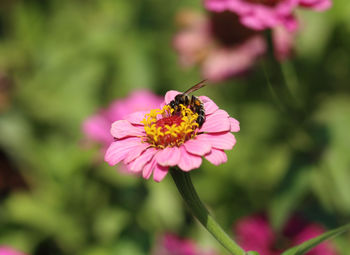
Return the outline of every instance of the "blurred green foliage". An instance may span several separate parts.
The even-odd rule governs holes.
[[[191,218],[183,204],[170,176],[159,184],[120,173],[103,162],[99,148],[87,147],[80,126],[84,119],[113,100],[127,96],[135,88],[148,88],[162,95],[169,89],[183,90],[200,79],[197,69],[185,71],[178,66],[177,57],[171,46],[172,38],[175,32],[174,17],[177,11],[185,7],[203,8],[198,1],[173,1],[149,0],[139,1],[87,0],[2,0],[0,6],[0,76],[5,77],[9,88],[2,93],[9,99],[0,103],[0,149],[11,167],[0,171],[9,171],[25,184],[7,187],[6,193],[0,193],[0,242],[18,247],[31,254],[72,254],[93,255],[116,254],[130,255],[149,254],[156,237],[165,232],[174,232],[197,240],[202,246],[221,249],[211,237]],[[201,169],[193,172],[194,183],[203,199],[229,233],[233,222],[243,215],[264,211],[268,212],[275,227],[279,228],[292,212],[298,212],[331,228],[350,221],[350,85],[350,22],[348,18],[350,3],[346,0],[336,0],[332,9],[326,13],[298,12],[304,26],[298,37],[297,54],[293,60],[281,65],[271,58],[266,58],[247,76],[204,88],[202,92],[215,100],[218,104],[241,122],[241,130],[237,135],[237,145],[228,154],[229,162],[216,168],[205,161]],[[350,254],[350,235],[337,238],[338,248],[341,254]],[[272,96],[264,70],[286,108],[282,109]],[[285,83],[291,85],[290,95],[285,93]]]

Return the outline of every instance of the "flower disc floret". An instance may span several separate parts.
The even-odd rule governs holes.
[[[198,117],[198,114],[194,112],[189,108],[180,103],[180,111],[175,113],[173,108],[166,104],[162,109],[157,109],[153,110],[148,114],[146,114],[142,122],[143,123],[146,134],[144,141],[148,143],[153,147],[164,149],[165,147],[169,147],[180,146],[186,141],[196,136],[196,131],[199,125],[196,121]]]
[[[152,110],[149,112],[137,112],[127,116],[125,120],[120,120],[113,123],[111,129],[111,133],[115,140],[109,147],[105,156],[105,161],[112,165],[116,164],[123,161],[129,171],[134,173],[141,172],[143,177],[147,179],[153,174],[154,181],[160,182],[166,175],[170,167],[176,166],[184,171],[189,171],[200,167],[203,157],[215,165],[219,165],[227,161],[225,150],[231,150],[236,142],[234,135],[230,132],[239,132],[239,122],[233,118],[230,117],[226,111],[220,109],[212,100],[204,96],[197,97],[202,101],[205,112],[205,121],[201,127],[196,122],[198,115],[189,108],[180,104],[180,110],[174,111],[169,105],[176,95],[182,93],[175,91],[170,91],[166,93],[162,108]]]

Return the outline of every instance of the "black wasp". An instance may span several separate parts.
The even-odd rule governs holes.
[[[205,86],[205,80],[202,81],[196,84],[184,92],[184,93],[176,95],[174,99],[169,103],[170,107],[174,109],[174,113],[178,113],[181,109],[180,104],[190,108],[192,111],[198,114],[198,117],[196,121],[198,123],[199,127],[200,128],[203,124],[205,121],[205,113],[204,106],[201,100],[193,95],[191,96],[187,95]]]

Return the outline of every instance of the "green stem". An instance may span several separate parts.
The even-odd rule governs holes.
[[[281,61],[280,65],[283,77],[284,77],[284,81],[289,93],[294,100],[299,100],[299,94],[298,87],[299,81],[293,66],[293,63],[289,62],[289,60],[286,60],[282,62]]]
[[[269,90],[275,102],[283,113],[288,113],[288,111],[284,103],[281,99],[277,92],[271,83],[268,73],[265,66],[265,64],[262,60],[261,64],[262,68],[267,84]]]
[[[201,201],[192,183],[189,173],[180,170],[176,168],[171,168],[170,172],[175,183],[181,195],[194,216],[198,219],[201,224],[232,254],[237,255],[244,255],[246,254],[244,250],[230,238],[220,226],[209,213],[205,206]]]
[[[289,96],[292,101],[291,102],[296,105],[296,109],[301,112],[305,115],[305,112],[303,108],[304,107],[302,98],[301,89],[299,85],[299,81],[293,63],[288,60],[286,60],[282,62],[281,61],[280,65],[282,73],[284,80],[284,85],[285,89]]]

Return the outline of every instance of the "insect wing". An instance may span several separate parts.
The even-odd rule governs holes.
[[[190,88],[183,93],[184,94],[188,94],[193,92],[205,86],[206,85],[205,82],[207,80],[203,80],[201,81]]]

